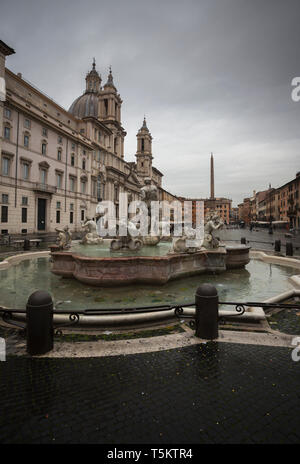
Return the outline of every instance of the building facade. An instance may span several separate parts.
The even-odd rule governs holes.
[[[239,209],[239,219],[245,221],[248,225],[251,222],[259,221],[268,222],[280,222],[287,223],[292,228],[300,228],[300,199],[299,195],[300,189],[300,172],[297,172],[296,177],[278,188],[272,188],[270,184],[268,189],[260,192],[253,192],[253,197],[244,199],[242,203],[238,205]]]
[[[69,226],[71,231],[80,231],[82,222],[88,217],[94,217],[97,203],[102,199],[114,201],[118,215],[119,193],[126,192],[131,195],[132,200],[138,199],[146,177],[150,177],[153,184],[158,187],[161,199],[164,195],[162,187],[162,173],[152,165],[152,138],[145,119],[137,135],[136,163],[124,160],[124,141],[126,134],[121,122],[122,100],[114,84],[111,68],[106,82],[103,86],[94,61],[91,70],[86,76],[86,88],[84,93],[75,100],[67,111],[28,82],[5,67],[5,57],[14,52],[4,44],[0,50],[0,70],[5,80],[6,90],[6,99],[0,106],[1,137],[0,208],[1,206],[0,229],[1,234],[37,233],[42,234],[54,232],[56,227]]]

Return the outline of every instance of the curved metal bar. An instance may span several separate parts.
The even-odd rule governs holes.
[[[180,317],[182,317],[183,313],[183,307],[181,306],[176,306],[174,309],[174,315],[179,318]]]
[[[26,329],[26,324],[23,324],[16,321],[12,318],[13,312],[7,311],[3,311],[5,312],[1,312],[2,319],[5,323],[10,325],[15,326],[24,330]]]
[[[189,324],[190,328],[194,330],[196,327],[196,323],[195,319],[191,319],[189,322]]]
[[[69,318],[70,322],[65,323],[58,325],[57,324],[54,328],[54,334],[58,336],[61,336],[63,333],[61,329],[63,327],[69,327],[74,325],[78,323],[80,319],[80,317],[78,313],[71,313],[69,316]]]

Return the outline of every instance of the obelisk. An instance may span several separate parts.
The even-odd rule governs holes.
[[[214,164],[213,153],[211,153],[210,168],[210,199],[213,200],[215,199],[214,188]]]

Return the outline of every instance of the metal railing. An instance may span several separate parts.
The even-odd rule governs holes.
[[[194,327],[195,319],[195,315],[183,312],[185,308],[195,308],[195,302],[187,303],[167,305],[158,305],[123,308],[104,308],[73,310],[63,310],[53,309],[52,314],[54,315],[67,316],[69,320],[61,324],[55,324],[53,327],[55,335],[62,335],[61,327],[72,327],[80,322],[80,318],[83,316],[87,317],[92,316],[113,316],[157,313],[159,312],[174,311],[174,314],[177,318],[190,319],[190,325]],[[260,307],[264,310],[277,309],[291,309],[300,310],[300,304],[267,303],[261,302],[225,302],[219,301],[219,306],[234,306],[236,314],[229,313],[225,318],[230,318],[243,315],[246,311],[246,308]],[[19,328],[26,331],[26,323],[14,319],[14,315],[22,315],[26,316],[27,309],[15,309],[0,307],[0,317],[5,323]],[[224,320],[225,315],[219,315],[219,320]]]

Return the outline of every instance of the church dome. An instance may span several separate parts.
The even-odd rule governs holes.
[[[93,117],[97,118],[98,114],[98,96],[94,93],[85,93],[77,98],[72,104],[69,109],[69,112],[74,116],[81,119],[87,117]]]
[[[87,74],[86,79],[86,88],[85,93],[76,99],[69,108],[69,112],[74,116],[78,118],[93,117],[97,118],[98,114],[98,95],[101,88],[101,77],[96,70],[95,58],[93,61],[92,70]]]

